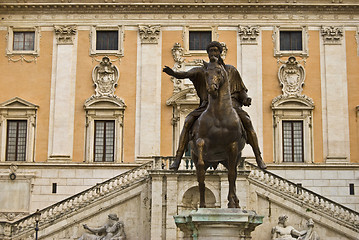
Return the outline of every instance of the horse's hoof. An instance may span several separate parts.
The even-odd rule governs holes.
[[[267,167],[262,158],[259,156],[260,157],[256,157],[257,166],[261,169],[267,169]]]
[[[180,162],[174,161],[169,167],[169,169],[174,171],[177,172],[180,164]]]

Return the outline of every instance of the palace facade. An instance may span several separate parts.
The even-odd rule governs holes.
[[[23,239],[19,229],[11,225],[40,209],[45,222],[45,211],[67,199],[116,177],[136,173],[132,179],[140,179],[125,192],[115,190],[119,208],[115,210],[106,205],[111,198],[105,190],[96,207],[90,207],[86,201],[82,206],[94,212],[81,215],[53,215],[53,225],[59,224],[56,220],[64,216],[72,221],[58,228],[73,229],[66,235],[48,227],[39,235],[46,239],[77,239],[82,231],[80,222],[92,221],[93,225],[105,218],[107,212],[114,211],[124,219],[125,228],[140,222],[142,231],[127,230],[129,239],[180,239],[181,235],[175,226],[171,216],[196,205],[196,178],[190,179],[191,163],[184,160],[178,173],[167,171],[168,159],[175,154],[179,137],[186,115],[198,106],[199,101],[192,83],[187,79],[173,79],[161,71],[165,64],[178,71],[186,71],[207,61],[206,45],[211,41],[219,41],[224,48],[222,55],[225,63],[233,65],[238,69],[252,99],[252,105],[243,109],[249,113],[258,137],[262,155],[269,172],[256,172],[254,154],[248,144],[243,151],[249,176],[265,177],[262,184],[285,182],[284,186],[296,194],[306,193],[310,198],[306,203],[319,207],[323,202],[349,213],[354,225],[346,226],[335,218],[324,218],[322,229],[332,229],[338,224],[351,230],[336,235],[328,230],[320,232],[328,239],[354,239],[354,233],[358,233],[359,206],[359,3],[355,0],[225,0],[221,1],[199,0],[166,1],[158,0],[131,1],[127,0],[55,0],[3,0],[0,5],[0,119],[0,218],[3,223],[0,232],[5,239]],[[298,205],[279,192],[272,202],[281,205],[270,213],[270,201],[257,199],[273,198],[265,191],[267,185],[254,184],[256,188],[250,188],[243,176],[240,183],[246,193],[239,189],[244,206],[266,216],[267,224],[255,239],[270,239],[270,227],[275,226],[278,215],[286,212],[299,222],[309,216],[296,216]],[[209,176],[209,198],[213,207],[225,207],[225,197],[221,191],[226,187],[220,173]],[[63,214],[67,214],[67,207],[62,206]],[[257,191],[258,196],[253,197],[251,191]],[[175,204],[165,203],[171,198]],[[57,207],[50,215],[60,211]]]

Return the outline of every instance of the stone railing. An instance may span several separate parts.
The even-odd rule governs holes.
[[[353,210],[335,202],[297,184],[283,178],[279,176],[268,171],[259,169],[256,165],[246,162],[244,167],[251,171],[248,180],[256,183],[273,192],[279,192],[286,197],[300,202],[305,207],[313,211],[321,214],[327,216],[337,222],[359,233],[359,213]]]
[[[45,225],[50,222],[61,217],[66,214],[69,214],[89,204],[107,194],[113,192],[123,189],[134,183],[135,183],[148,176],[147,170],[153,169],[153,160],[140,166],[94,186],[48,207],[44,209],[40,210],[41,216],[39,221],[39,225]],[[35,213],[12,223],[0,223],[0,227],[4,229],[2,235],[0,232],[0,237],[4,236],[4,239],[27,239],[25,236],[31,240],[34,233],[34,229],[36,224]]]

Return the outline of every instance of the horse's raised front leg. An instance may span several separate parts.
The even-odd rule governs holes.
[[[203,153],[204,143],[205,143],[203,139],[199,138],[200,139],[197,139],[196,143],[198,151],[198,160],[196,166],[197,179],[199,184],[200,200],[200,208],[205,208],[205,182],[204,184],[205,178],[205,166],[203,157]]]
[[[239,201],[236,195],[236,188],[237,168],[237,158],[239,153],[238,148],[238,144],[239,143],[235,142],[230,145],[229,149],[228,170],[229,191],[228,196],[228,207],[231,208],[239,208]]]

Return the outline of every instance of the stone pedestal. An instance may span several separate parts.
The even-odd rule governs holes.
[[[214,240],[212,239],[221,240],[245,240],[252,239],[251,232],[259,225],[263,223],[263,216],[259,216],[253,211],[249,211],[237,209],[200,208],[187,214],[174,216],[176,225],[184,232],[184,239],[192,240]]]

